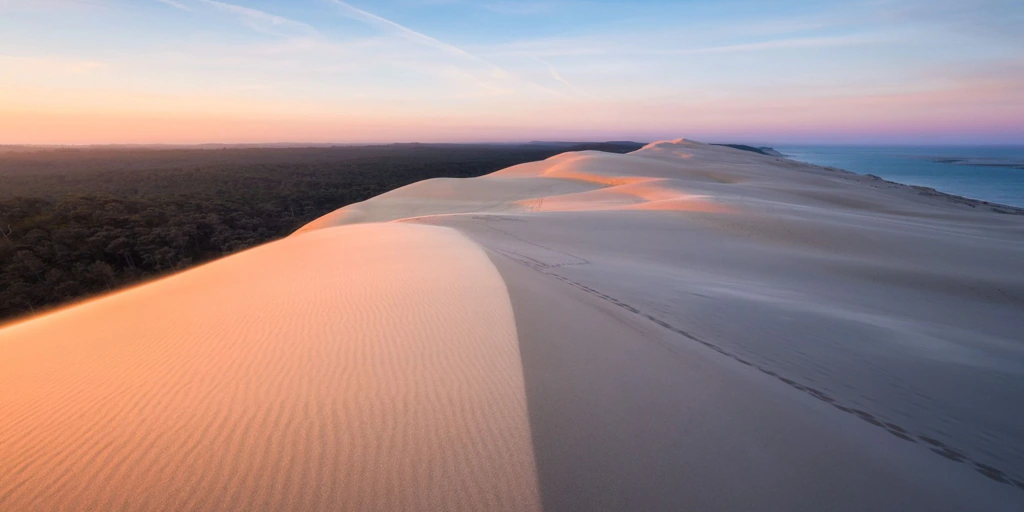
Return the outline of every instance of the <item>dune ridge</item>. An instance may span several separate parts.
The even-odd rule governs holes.
[[[626,322],[632,316],[676,332],[675,344],[697,343],[806,395],[843,416],[911,445],[922,469],[931,457],[954,472],[967,468],[974,477],[944,477],[946,487],[979,478],[1008,493],[1024,491],[1024,438],[1017,426],[1023,421],[1014,404],[1024,398],[1024,350],[1019,335],[1024,329],[1024,221],[1001,206],[959,200],[872,178],[784,159],[679,139],[654,143],[626,156],[583,151],[514,167],[480,178],[445,184],[443,195],[429,182],[414,184],[398,192],[355,205],[367,221],[398,221],[453,226],[490,251],[495,258],[509,260],[620,306]],[[445,198],[476,199],[484,189],[489,200],[476,203],[472,211],[442,208]],[[869,504],[852,500],[850,506],[896,507],[895,502]],[[683,204],[681,208],[659,208],[662,198]],[[538,318],[523,319],[517,308],[517,319],[525,329]],[[908,489],[920,484],[903,474]],[[954,503],[958,498],[948,496],[933,503]],[[513,303],[534,300],[513,295]],[[588,427],[574,425],[577,436]]]

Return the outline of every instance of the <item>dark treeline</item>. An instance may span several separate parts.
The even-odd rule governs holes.
[[[543,159],[570,149],[597,149],[622,152],[638,149],[639,145],[618,144],[570,147],[542,145],[400,145],[359,147],[211,149],[63,149],[0,151],[0,322],[204,262],[288,235],[303,224],[338,208],[420,180],[437,177],[475,177],[520,163]]]

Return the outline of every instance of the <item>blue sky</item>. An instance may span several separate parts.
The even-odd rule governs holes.
[[[372,1],[304,0],[0,0],[0,117],[0,143],[187,142],[353,142],[407,140],[657,139],[681,137],[759,142],[1024,143],[1024,1],[870,0],[835,1],[395,0]]]

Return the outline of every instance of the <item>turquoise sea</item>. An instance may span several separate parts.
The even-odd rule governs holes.
[[[1002,204],[1024,207],[1024,146],[791,146],[781,145],[774,148],[793,159],[818,165],[835,167],[861,174],[873,174],[894,182],[930,187],[943,192]]]

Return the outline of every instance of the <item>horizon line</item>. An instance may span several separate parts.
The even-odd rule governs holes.
[[[132,143],[0,143],[0,148],[109,148],[113,147],[132,148],[157,148],[162,147],[185,148],[198,148],[211,146],[226,147],[248,147],[252,148],[282,146],[293,148],[306,148],[340,146],[430,145],[519,145],[542,144],[595,143],[625,143],[648,144],[676,139],[639,140],[622,138],[614,139],[543,139],[521,140],[467,141],[435,141],[427,142],[411,140],[370,141],[348,142],[339,141],[325,142],[297,141],[263,142],[211,142],[177,143],[172,142]],[[686,140],[706,144],[738,144],[765,147],[770,145],[789,146],[912,147],[1015,147],[1024,146],[1024,141],[1008,143],[1002,142],[989,143],[973,142],[938,142],[934,143],[920,142],[916,143],[896,142],[891,143],[875,142],[802,142],[796,141],[752,142],[741,139],[706,142],[687,138]]]

